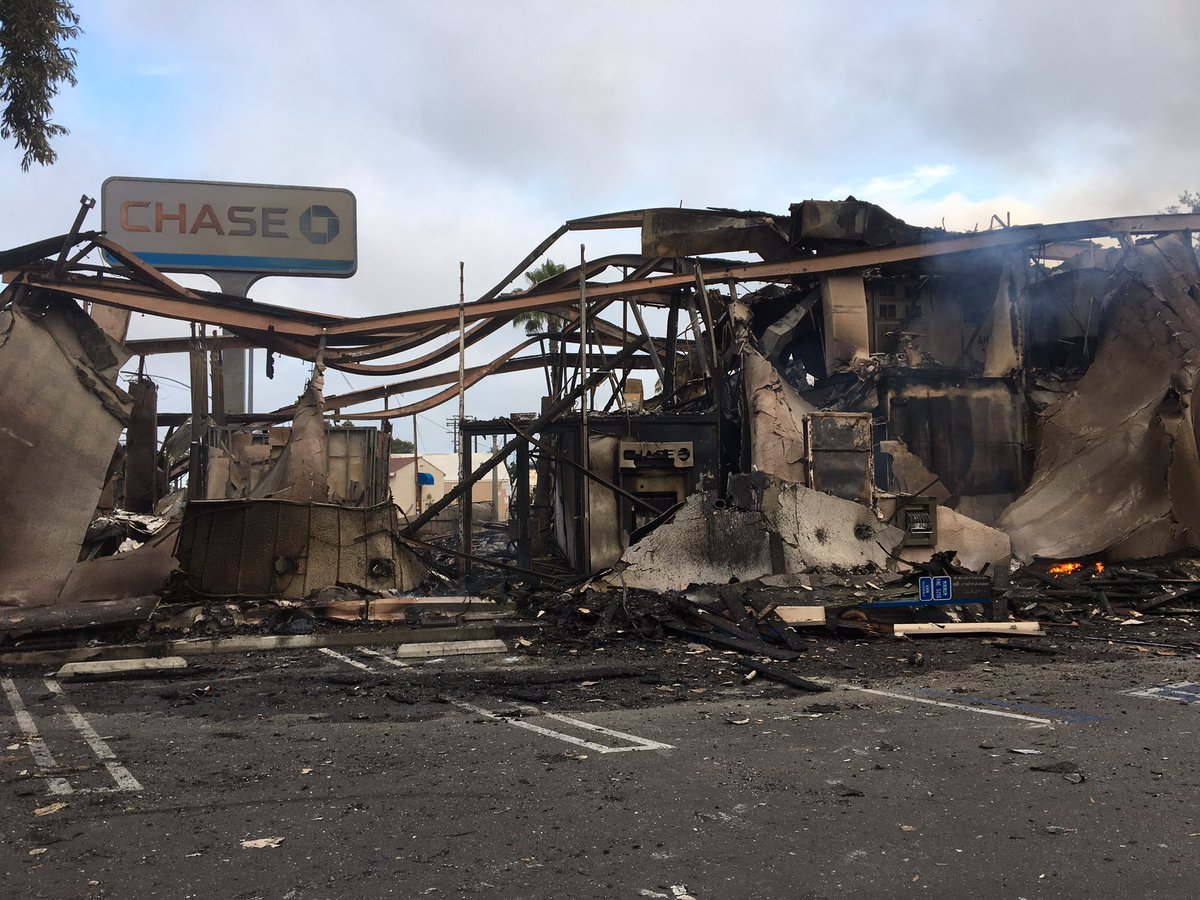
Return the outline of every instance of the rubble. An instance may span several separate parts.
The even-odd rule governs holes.
[[[0,302],[0,606],[47,612],[0,621],[12,647],[65,650],[70,635],[269,638],[279,646],[317,645],[323,630],[401,621],[412,630],[528,616],[539,635],[529,646],[685,639],[744,656],[752,671],[802,688],[797,666],[815,635],[857,640],[923,634],[1039,633],[1065,620],[1122,623],[1193,616],[1198,572],[1181,561],[1200,544],[1200,454],[1191,408],[1200,320],[1200,270],[1189,237],[1200,216],[1125,217],[957,234],[907,225],[873,204],[851,199],[792,204],[785,215],[729,210],[646,209],[570,221],[478,300],[356,319],[281,307],[185,288],[96,233],[71,233],[76,262],[97,246],[114,266],[86,268],[45,258],[46,241],[8,252],[11,283]],[[543,366],[548,372],[540,412],[455,421],[463,448],[458,482],[401,520],[388,492],[390,423],[435,407],[484,378]],[[222,350],[252,345],[312,364],[298,402],[271,412],[238,409],[225,401]],[[592,260],[523,290],[503,291],[566,230],[638,228],[641,252]],[[190,410],[160,410],[157,387],[140,365],[125,394],[115,377],[129,357],[187,352],[192,376]],[[468,369],[464,351],[527,312],[551,313],[555,327]],[[192,338],[127,340],[129,310],[192,321]],[[508,510],[478,503],[472,489],[503,465],[513,486]],[[327,370],[409,379],[327,397]],[[485,606],[437,610],[414,597],[486,593]],[[460,373],[425,371],[459,353]],[[1083,571],[1050,572],[1049,561],[1080,561]],[[497,449],[478,461],[472,445],[489,436]],[[486,538],[475,520],[486,510],[495,520]],[[392,396],[434,392],[392,407]]]

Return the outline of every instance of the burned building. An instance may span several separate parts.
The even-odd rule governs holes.
[[[805,571],[817,567],[889,567],[951,549],[968,568],[996,567],[1009,558],[1154,557],[1200,545],[1198,435],[1191,411],[1200,274],[1189,236],[1200,216],[1158,215],[954,232],[910,226],[873,204],[851,199],[795,203],[785,214],[723,210],[649,209],[571,220],[541,243],[494,288],[474,301],[356,319],[304,311],[183,287],[97,233],[75,232],[0,254],[8,283],[0,311],[0,562],[0,596],[7,605],[61,602],[89,522],[115,478],[140,511],[186,478],[187,502],[174,556],[189,587],[203,594],[303,596],[327,582],[403,589],[420,580],[423,529],[499,465],[510,466],[512,572],[528,578],[567,570],[660,589]],[[463,437],[492,436],[503,446],[480,460],[464,452],[462,477],[448,494],[402,522],[386,502],[388,423],[440,406],[485,378],[544,367],[549,390],[539,412],[460,422]],[[313,362],[314,376],[294,406],[230,414],[222,400],[221,352],[251,346]],[[504,291],[564,233],[621,228],[640,232],[638,251],[587,261],[524,291]],[[114,378],[125,358],[187,352],[193,377],[192,409],[159,412],[151,381],[140,377],[126,394]],[[554,312],[556,325],[481,365],[466,366],[465,351],[528,311]],[[120,314],[135,311],[194,323],[192,339],[126,340]],[[327,369],[377,376],[380,386],[327,397],[320,374]],[[456,558],[464,569],[480,563],[469,502],[462,505]],[[70,427],[38,398],[48,390],[68,404]],[[102,247],[112,265],[81,264],[91,247]],[[47,359],[47,375],[30,380],[26,359]],[[379,427],[330,431],[333,418]],[[391,398],[420,391],[428,396],[391,406]],[[128,429],[124,454],[112,455],[122,429]],[[435,371],[458,356],[459,371]]]

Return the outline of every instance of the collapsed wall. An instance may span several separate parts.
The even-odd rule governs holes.
[[[54,300],[41,309],[18,301],[0,313],[0,472],[0,605],[42,605],[54,602],[78,558],[85,533],[99,503],[117,439],[129,420],[133,399],[116,385],[116,375],[130,353],[107,335],[71,301]],[[18,288],[6,292],[5,299],[14,297]]]
[[[1109,318],[1091,367],[1065,399],[1043,411],[1036,468],[1029,488],[1004,513],[998,525],[1011,535],[1016,553],[1022,557],[1075,558],[1106,551],[1118,558],[1159,556],[1200,544],[1200,468],[1193,397],[1197,368],[1197,337],[1200,333],[1200,268],[1187,236],[1175,233],[1130,247],[1109,281],[1107,304]]]
[[[690,584],[744,582],[772,574],[802,573],[817,568],[854,569],[892,567],[892,558],[905,536],[901,530],[881,521],[869,507],[798,484],[759,472],[730,478],[730,502],[722,501],[712,492],[693,493],[672,518],[627,550],[607,581],[626,587],[660,591],[681,591]]]

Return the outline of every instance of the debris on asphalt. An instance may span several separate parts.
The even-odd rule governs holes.
[[[265,837],[262,838],[243,840],[241,846],[247,849],[255,849],[276,848],[280,846],[285,839],[282,837]]]

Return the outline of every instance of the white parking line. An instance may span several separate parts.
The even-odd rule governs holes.
[[[632,742],[631,746],[613,747],[596,743],[546,728],[518,718],[499,715],[479,706],[459,700],[451,699],[451,704],[491,719],[496,720],[602,754],[654,750],[670,750],[675,748],[671,745],[646,739],[569,717],[556,714],[543,714],[546,718],[550,718],[603,734]]]
[[[847,684],[842,684],[842,688],[909,702],[913,702],[970,712],[1014,719],[1044,725],[1054,725],[1054,720],[987,708],[949,702],[927,698]]]
[[[412,668],[408,664],[381,652],[364,646],[356,646],[355,649],[362,653],[378,658],[393,666],[400,668]]]
[[[644,746],[629,749],[675,749],[672,745],[656,742],[623,732],[590,723],[571,717],[553,713],[542,713],[545,717],[574,725],[580,728],[593,731],[617,738],[637,743]],[[525,708],[535,712],[539,712],[532,708]]]
[[[377,674],[375,670],[369,666],[340,653],[328,648],[318,648],[319,651],[333,658],[371,674]]]
[[[116,785],[117,790],[130,791],[142,791],[142,786],[122,764],[117,760],[116,755],[69,699],[58,682],[47,678],[44,682],[50,691],[58,697],[59,703],[69,719],[79,732],[98,759],[102,761]]]
[[[0,681],[19,726],[23,732],[32,756],[43,776],[60,768],[39,732],[32,717],[28,712],[12,679],[6,677]],[[74,790],[66,779],[58,776],[47,776],[50,793],[64,795],[73,793]]]

